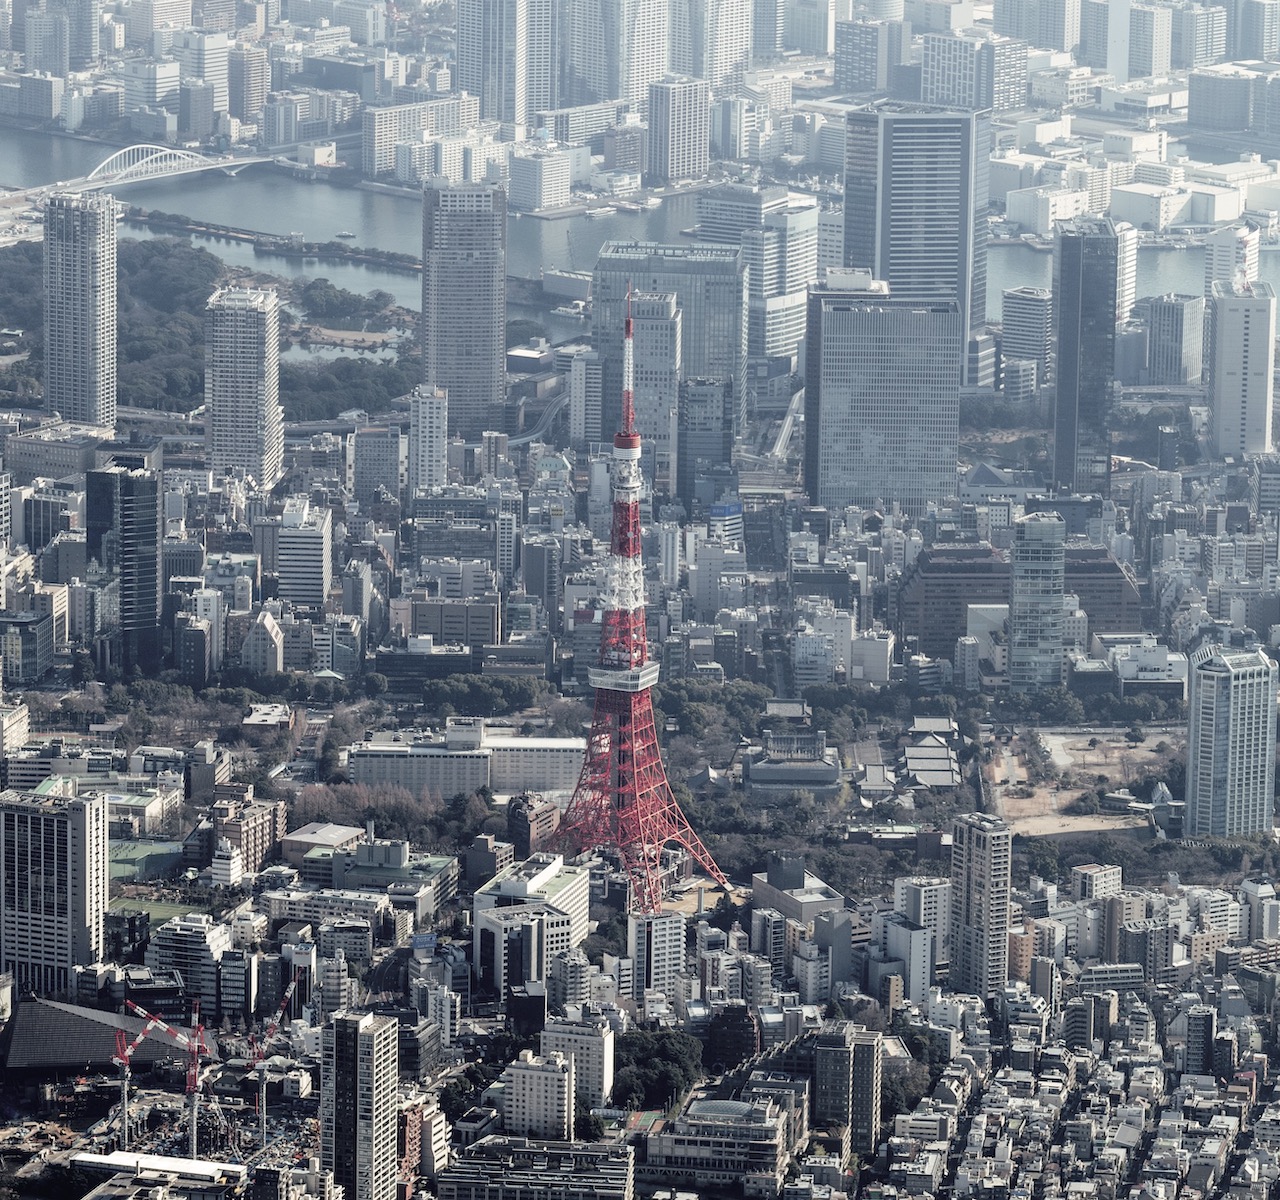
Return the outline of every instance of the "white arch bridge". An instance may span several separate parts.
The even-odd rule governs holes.
[[[246,166],[274,160],[269,156],[245,157],[207,157],[185,150],[149,144],[128,146],[114,153],[83,179],[58,186],[67,190],[88,190],[137,181],[214,170],[233,175]]]

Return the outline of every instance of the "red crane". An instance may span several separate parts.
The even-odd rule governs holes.
[[[148,1016],[141,1030],[131,1042],[128,1041],[126,1033],[122,1028],[115,1031],[116,1053],[111,1060],[120,1068],[121,1100],[121,1149],[126,1152],[129,1148],[130,1127],[129,1112],[129,1084],[131,1076],[131,1058],[144,1039],[158,1025],[158,1019]]]
[[[126,1001],[127,1007],[136,1014],[144,1018],[153,1026],[160,1029],[185,1051],[187,1056],[186,1085],[185,1089],[189,1107],[189,1158],[198,1158],[198,1114],[201,1058],[209,1053],[204,1037],[204,1027],[199,1020],[199,1000],[192,1003],[192,1026],[189,1034],[148,1013],[132,1001]]]
[[[303,975],[303,969],[299,968],[285,990],[279,1006],[266,1028],[261,1041],[250,1039],[253,1050],[252,1062],[258,1071],[259,1094],[258,1099],[261,1144],[264,1149],[267,1144],[267,1073],[265,1060],[267,1045],[275,1035],[297,987]]]

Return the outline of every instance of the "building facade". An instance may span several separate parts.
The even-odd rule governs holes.
[[[951,935],[950,983],[953,990],[987,999],[1000,994],[1007,980],[1012,833],[1005,821],[982,812],[959,816],[953,824],[952,867],[950,909]]]
[[[1011,562],[1011,586],[1009,616],[1009,681],[1012,691],[1024,691],[1060,686],[1063,680],[1064,646],[1065,524],[1058,514],[1043,512],[1025,515],[1015,523]]]
[[[331,1172],[349,1200],[395,1200],[398,1172],[397,1149],[398,1103],[398,1023],[395,1017],[341,1012],[334,1015],[322,1031],[320,1111],[321,1166]]]

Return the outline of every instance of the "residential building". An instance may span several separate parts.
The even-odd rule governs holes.
[[[661,912],[650,914],[630,912],[627,918],[627,957],[633,962],[635,998],[642,999],[646,991],[657,991],[670,998],[675,995],[678,977],[684,969],[685,917],[679,912]]]
[[[751,59],[753,0],[687,0],[672,7],[670,34],[670,56],[673,70],[705,81],[713,92],[731,94],[742,85]]]
[[[540,1033],[539,1050],[544,1059],[553,1054],[559,1054],[572,1064],[576,1097],[589,1109],[604,1107],[612,1093],[614,1069],[614,1030],[604,1018],[576,1020],[555,1018],[548,1021]]]
[[[408,481],[410,499],[421,490],[429,491],[444,487],[447,482],[448,462],[448,393],[444,389],[419,386],[409,396]]]
[[[265,492],[269,492],[283,476],[283,412],[279,399],[279,299],[274,289],[226,288],[217,290],[207,303],[205,325],[205,414],[208,463],[216,476],[235,471],[249,477]]]
[[[1238,281],[1216,281],[1211,285],[1212,329],[1211,405],[1214,447],[1220,457],[1267,453],[1273,450],[1273,416],[1276,319],[1276,294],[1270,283]]]
[[[556,14],[552,0],[460,0],[457,10],[457,88],[480,98],[480,118],[519,126],[532,125],[535,113],[557,108]]]
[[[103,961],[106,953],[104,925],[108,902],[109,863],[108,802],[105,794],[69,799],[50,792],[27,796],[9,790],[0,795],[0,969],[11,976],[16,990],[56,997],[70,996],[75,989],[74,970],[79,965]]]
[[[44,394],[46,408],[65,420],[114,429],[116,418],[117,355],[117,204],[111,196],[98,193],[54,193],[46,202],[44,220]]]
[[[218,1017],[221,1009],[221,996],[219,986],[219,967],[223,955],[232,948],[232,927],[228,924],[216,921],[206,913],[190,913],[171,919],[152,931],[146,952],[146,965],[154,972],[177,972],[182,978],[188,998],[198,999],[206,1019]],[[237,1001],[232,1003],[232,1010],[239,1005]]]
[[[1184,834],[1188,837],[1236,837],[1271,833],[1274,823],[1274,804],[1277,666],[1262,650],[1234,651],[1207,643],[1191,654],[1188,758]]]
[[[340,1011],[323,1028],[321,1036],[320,1133],[322,1167],[332,1173],[348,1200],[392,1200],[397,1194],[398,1035],[399,1025],[396,1017]]]
[[[431,180],[424,190],[422,341],[425,387],[447,392],[448,433],[478,442],[483,431],[501,427],[505,400],[506,240],[507,211],[506,194],[500,185],[479,184],[452,186]]]
[[[572,1139],[575,1107],[574,1060],[561,1053],[535,1055],[531,1050],[522,1050],[515,1061],[508,1064],[499,1078],[504,1130],[511,1135],[565,1141]]]
[[[709,160],[709,90],[706,80],[689,78],[667,78],[650,84],[648,103],[647,179],[654,186],[665,186],[675,182],[706,178]]]
[[[1062,685],[1064,659],[1065,523],[1057,513],[1041,512],[1024,515],[1015,522],[1011,562],[1011,586],[1009,616],[1009,681],[1012,691],[1027,691]]]
[[[1001,993],[1008,976],[1008,934],[1010,923],[1010,904],[1012,833],[1006,822],[983,812],[959,815],[954,821],[951,863],[951,954],[950,979],[952,990],[988,999]]]

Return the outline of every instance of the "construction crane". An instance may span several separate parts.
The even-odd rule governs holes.
[[[158,1019],[143,1013],[146,1019],[142,1029],[130,1043],[124,1029],[117,1029],[115,1034],[116,1046],[116,1053],[111,1060],[120,1068],[121,1099],[120,1103],[121,1119],[121,1151],[129,1150],[130,1127],[129,1110],[129,1085],[131,1077],[131,1058],[144,1039],[158,1025]]]
[[[189,1158],[198,1159],[198,1115],[200,1080],[200,1064],[202,1055],[207,1055],[207,1047],[204,1037],[204,1027],[199,1020],[199,1000],[192,1003],[192,1022],[189,1034],[148,1013],[132,1001],[126,1001],[127,1007],[133,1012],[151,1022],[187,1053],[186,1094],[189,1107]]]
[[[266,1055],[267,1045],[275,1035],[297,987],[303,975],[303,971],[300,967],[285,990],[279,1006],[264,1032],[261,1042],[251,1039],[254,1052],[253,1062],[258,1072],[258,1107],[261,1145],[264,1150],[267,1145],[267,1072]]]

